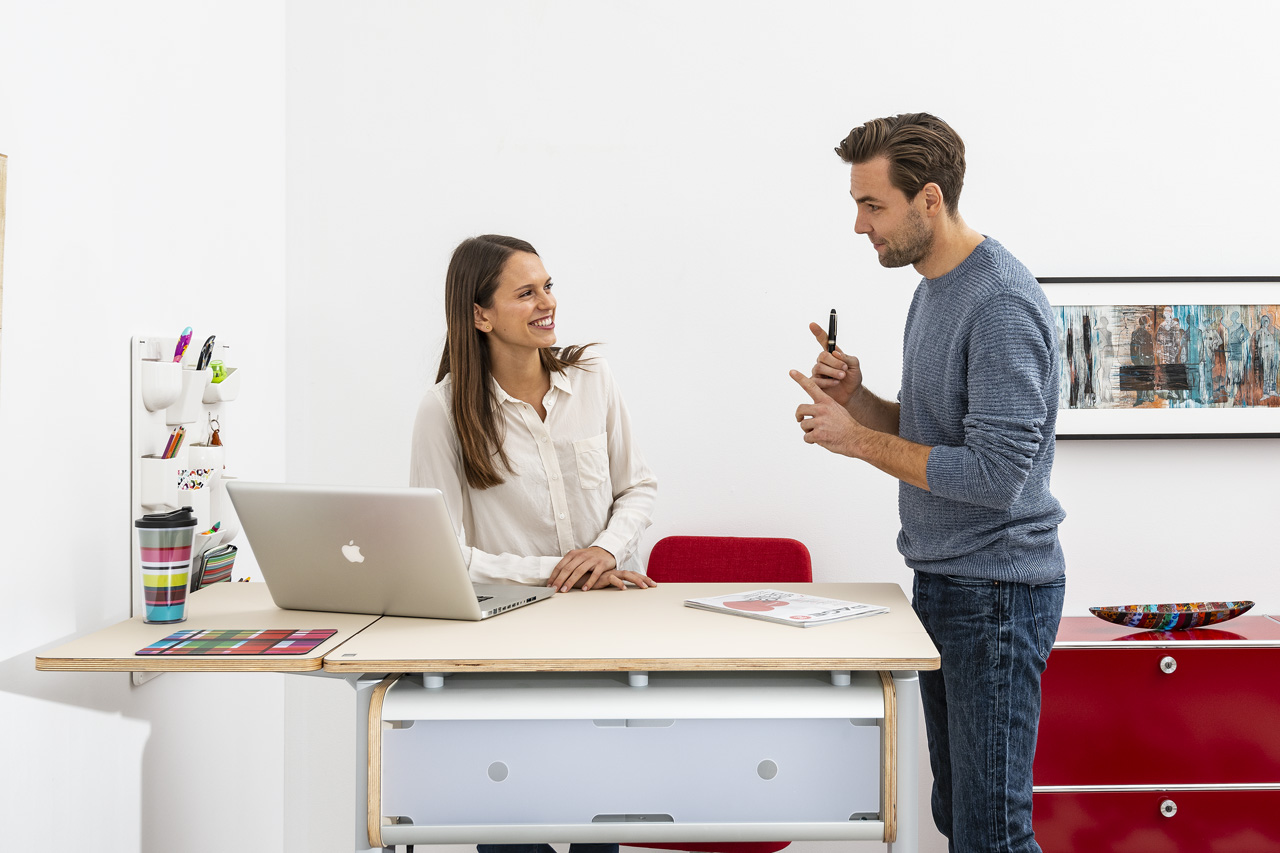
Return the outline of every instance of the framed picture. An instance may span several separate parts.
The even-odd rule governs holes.
[[[1063,438],[1280,437],[1280,391],[1276,390],[1280,361],[1280,277],[1039,278],[1057,318],[1061,367],[1057,436]]]

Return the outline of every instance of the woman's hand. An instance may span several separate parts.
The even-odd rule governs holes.
[[[611,553],[596,545],[585,549],[575,549],[566,554],[553,570],[547,584],[563,592],[576,587],[586,590],[611,585],[624,590],[629,582],[640,588],[657,587],[657,583],[639,572],[617,570],[617,560]]]

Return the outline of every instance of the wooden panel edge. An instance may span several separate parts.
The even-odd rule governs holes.
[[[846,670],[860,672],[881,672],[887,670],[933,671],[940,668],[940,658],[902,658],[852,661],[839,659],[794,658],[759,659],[661,659],[593,659],[366,659],[337,661],[326,658],[322,668],[328,672],[383,672],[392,670],[410,672],[583,672],[670,671],[679,672],[702,671],[803,671]]]
[[[404,673],[392,673],[385,677],[373,690],[370,701],[367,725],[368,748],[367,755],[367,824],[369,845],[377,850],[383,848],[381,833],[382,819],[381,810],[382,744],[382,723],[381,714],[386,692]]]
[[[896,698],[896,692],[891,673],[887,671],[880,671],[880,677],[884,694],[884,724],[882,750],[882,818],[884,822],[884,843],[889,844],[896,842],[897,818],[897,738],[898,732]]]
[[[147,659],[140,661],[121,659],[44,658],[36,656],[34,668],[38,671],[83,672],[266,672],[282,673],[319,671],[323,663],[322,658],[318,657],[289,662],[292,666],[280,666],[284,662],[273,656],[270,661],[227,660],[225,656],[207,662],[185,657],[173,656],[166,661]]]

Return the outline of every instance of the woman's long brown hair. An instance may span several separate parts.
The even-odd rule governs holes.
[[[510,474],[512,466],[504,448],[501,421],[497,414],[498,402],[492,390],[490,357],[487,336],[475,328],[474,306],[491,307],[498,278],[508,258],[516,252],[538,253],[529,242],[503,235],[484,235],[464,240],[454,251],[447,271],[445,298],[447,335],[437,375],[437,383],[452,373],[451,413],[462,453],[462,460],[468,483],[472,488],[485,489],[504,482],[498,463]],[[549,372],[563,373],[570,366],[580,367],[588,344],[559,350],[547,348],[540,350],[541,365]]]

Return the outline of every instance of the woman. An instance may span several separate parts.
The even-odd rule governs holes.
[[[590,345],[555,351],[555,300],[550,279],[535,249],[525,241],[496,234],[464,240],[453,252],[446,279],[447,336],[435,386],[424,396],[415,422],[410,485],[442,490],[474,581],[551,585],[559,590],[657,586],[641,570],[637,551],[640,537],[651,521],[657,482],[635,445],[626,408],[604,361],[585,355]]]

